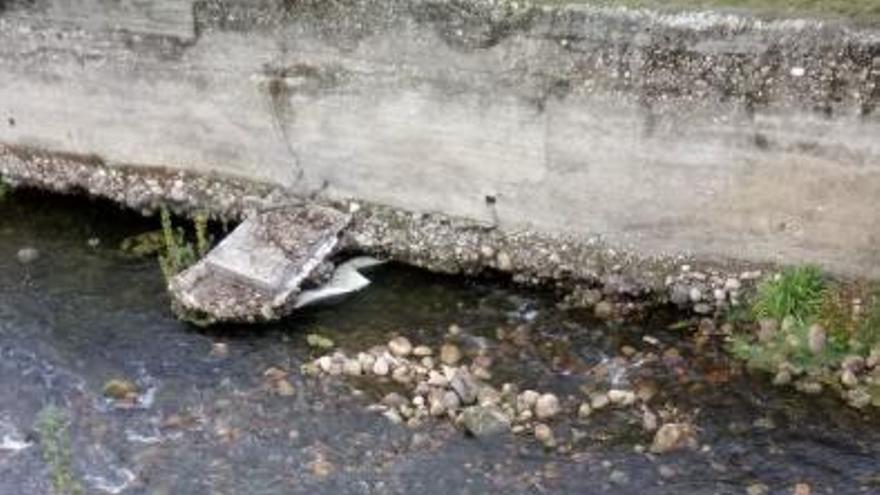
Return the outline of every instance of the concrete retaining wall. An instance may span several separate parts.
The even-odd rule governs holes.
[[[496,224],[505,232],[523,228],[593,238],[645,255],[690,252],[702,258],[773,262],[818,262],[841,274],[880,277],[880,31],[815,21],[768,20],[708,13],[661,14],[585,6],[533,7],[504,0],[198,0],[34,0],[0,3],[0,144],[98,156],[109,165],[165,166],[203,173],[218,173],[280,185],[298,193],[322,192],[332,198],[352,197],[414,211],[440,212]]]

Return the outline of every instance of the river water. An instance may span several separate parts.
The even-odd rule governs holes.
[[[880,430],[877,419],[841,407],[835,399],[805,397],[771,387],[763,377],[731,372],[718,348],[710,344],[700,348],[661,316],[637,326],[604,324],[579,314],[556,309],[550,295],[519,290],[491,280],[471,281],[437,276],[400,266],[386,266],[370,273],[375,285],[338,305],[308,311],[274,325],[200,330],[176,321],[170,312],[156,260],[125,257],[117,248],[124,237],[157,228],[155,222],[102,202],[18,193],[0,205],[0,495],[53,493],[53,479],[66,470],[69,483],[83,493],[170,494],[574,493],[741,494],[761,483],[772,493],[791,493],[797,482],[809,483],[813,493],[880,493]],[[602,410],[583,423],[570,415],[553,423],[559,437],[572,445],[568,452],[548,451],[528,436],[503,435],[486,439],[470,438],[440,419],[415,428],[394,424],[367,407],[379,398],[370,384],[301,376],[299,366],[315,356],[305,341],[306,333],[321,333],[354,353],[399,334],[432,346],[443,342],[452,323],[463,329],[457,341],[466,351],[479,347],[496,356],[495,378],[576,398],[594,366],[617,354],[622,345],[657,348],[666,358],[643,369],[630,362],[614,379],[652,381],[660,391],[651,406],[674,408],[691,418],[700,430],[700,449],[657,456],[643,452],[653,436],[643,430],[638,411]],[[70,468],[47,462],[48,441],[36,423],[51,409],[70,444]],[[103,397],[104,384],[115,377],[132,380],[142,392],[137,402],[123,407]],[[278,396],[267,387],[264,372],[270,366],[292,371],[293,396]],[[15,257],[22,246],[35,246],[42,255],[34,263],[22,264]],[[502,332],[520,328],[517,345],[497,337]],[[225,343],[228,353],[217,353],[216,343]]]

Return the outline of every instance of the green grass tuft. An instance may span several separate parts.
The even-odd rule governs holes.
[[[813,320],[820,312],[825,297],[826,285],[821,271],[816,266],[805,266],[786,269],[779,277],[763,282],[759,287],[753,306],[753,312],[757,318],[772,318],[780,321],[789,316],[793,318],[800,324]]]
[[[187,239],[187,234],[183,228],[174,225],[170,211],[165,206],[160,211],[162,239],[162,245],[159,255],[159,261],[164,277],[169,280],[182,271],[196,263],[199,259],[205,256],[211,248],[213,243],[213,237],[209,234],[208,225],[209,218],[207,214],[202,212],[197,213],[193,220],[195,243],[191,242]]]

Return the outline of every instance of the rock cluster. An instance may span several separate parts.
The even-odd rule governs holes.
[[[762,271],[743,271],[737,275],[723,274],[717,270],[713,269],[706,272],[692,269],[691,265],[682,265],[678,274],[667,276],[665,283],[670,302],[683,309],[688,309],[698,314],[705,315],[711,315],[739,304],[744,287],[754,284],[762,275]]]
[[[405,337],[399,336],[382,345],[354,354],[337,351],[323,355],[304,365],[303,373],[314,376],[357,377],[394,385],[399,391],[387,394],[380,402],[370,407],[396,423],[417,426],[431,418],[447,418],[475,437],[493,435],[508,431],[533,437],[548,449],[559,445],[551,424],[564,414],[585,422],[596,411],[607,408],[628,408],[645,402],[651,396],[623,389],[592,393],[582,401],[571,398],[563,400],[553,393],[524,389],[513,383],[505,383],[498,388],[490,383],[492,358],[484,353],[469,358],[453,343],[444,343],[436,349],[423,345],[415,345]]]

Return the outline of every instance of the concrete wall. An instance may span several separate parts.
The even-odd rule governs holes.
[[[786,262],[816,261],[842,274],[880,276],[880,31],[809,21],[770,21],[709,13],[665,14],[576,6],[561,9],[476,0],[31,0],[0,4],[0,144],[97,155],[110,164],[160,165],[267,181],[301,192],[323,189],[330,197],[355,197],[417,211],[436,211],[499,224],[502,228],[603,237],[608,243],[648,255],[686,251],[704,258]]]

